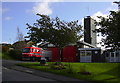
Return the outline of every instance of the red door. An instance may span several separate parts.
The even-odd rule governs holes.
[[[68,46],[64,48],[63,47],[62,54],[62,61],[65,62],[76,62],[76,47],[74,46]]]
[[[54,47],[50,47],[52,48],[48,48],[51,52],[52,50],[52,61],[54,62],[58,61],[58,58],[59,52],[58,48]]]

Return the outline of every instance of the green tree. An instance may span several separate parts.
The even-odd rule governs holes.
[[[102,27],[98,29],[97,28],[97,32],[102,33],[100,34],[104,37],[106,37],[102,39],[102,41],[106,47],[107,49],[109,47],[113,49],[119,49],[120,45],[120,11],[110,11],[110,15],[106,18],[101,16],[97,18],[100,18],[101,21],[96,23],[98,24],[97,25]]]
[[[57,16],[55,19],[48,17],[50,16],[38,14],[36,15],[40,16],[40,19],[36,20],[36,24],[35,22],[32,26],[27,23],[27,27],[28,25],[27,29],[29,29],[28,36],[25,37],[30,39],[29,40],[34,42],[35,43],[44,42],[48,42],[53,44],[57,47],[58,47],[60,51],[59,53],[61,56],[61,49],[67,45],[71,43],[74,43],[79,40],[82,36],[82,26],[78,24],[78,21],[73,21],[69,22],[61,21]]]
[[[27,45],[26,41],[18,41],[14,43],[13,42],[12,48],[13,46],[13,50],[9,50],[9,56],[10,56],[15,59],[20,60],[22,59],[22,49],[27,46]]]
[[[10,44],[1,44],[0,46],[2,50],[2,53],[7,53],[8,52],[10,47],[12,47],[12,45]]]
[[[21,50],[28,45],[27,44],[25,41],[18,41],[14,43],[13,43],[12,47],[16,50]]]

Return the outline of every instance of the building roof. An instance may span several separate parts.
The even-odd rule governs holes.
[[[78,44],[84,45],[88,46],[92,48],[97,48],[97,47],[85,42],[79,41],[78,42],[71,44],[67,45],[70,46],[74,46]],[[50,42],[45,42],[47,43],[41,43],[39,46],[43,47],[47,45],[49,47],[56,47],[54,45],[49,43]]]
[[[92,48],[96,48],[96,46],[90,44],[85,42],[79,41],[76,43],[88,46]]]

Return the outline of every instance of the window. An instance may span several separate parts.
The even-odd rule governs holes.
[[[119,57],[119,53],[116,53],[116,57]]]
[[[109,57],[109,53],[104,54],[107,56],[105,57]]]
[[[90,51],[86,51],[86,56],[91,56],[92,54],[92,52]]]
[[[31,49],[31,52],[35,51],[33,50],[35,49]]]
[[[80,51],[80,56],[85,56],[85,51]]]
[[[114,57],[114,53],[111,53],[111,57]]]
[[[30,48],[25,48],[21,51],[24,53],[29,53],[30,52]]]

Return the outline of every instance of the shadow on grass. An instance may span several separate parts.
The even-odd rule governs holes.
[[[103,72],[101,73],[93,76],[96,80],[96,77],[99,81],[101,79],[103,80],[98,82],[101,83],[118,83],[119,81],[117,80],[120,80],[120,75],[119,68],[120,70],[120,65],[117,65],[117,66],[113,68],[108,70],[109,71]]]

